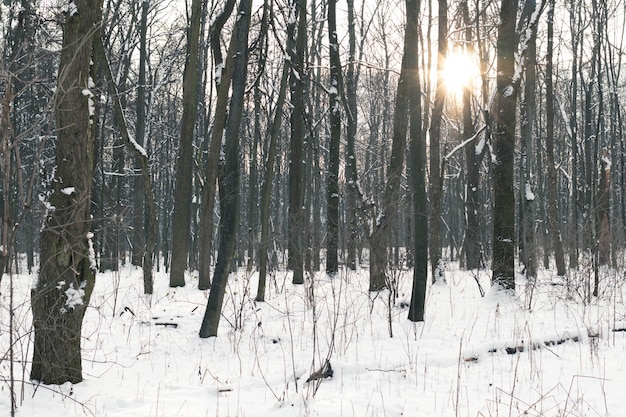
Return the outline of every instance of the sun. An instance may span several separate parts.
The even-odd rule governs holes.
[[[464,51],[459,49],[454,49],[448,53],[442,73],[443,80],[448,93],[460,96],[466,87],[471,87],[472,82],[479,73],[478,67],[475,56],[471,55]]]

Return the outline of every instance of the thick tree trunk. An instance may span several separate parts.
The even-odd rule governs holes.
[[[493,168],[494,215],[493,232],[493,251],[492,278],[493,284],[508,290],[515,290],[515,276],[514,272],[515,260],[515,207],[514,184],[514,158],[517,90],[513,80],[515,71],[516,33],[516,19],[518,4],[518,0],[502,0],[501,5],[497,44],[497,86],[492,116],[495,130],[495,144],[494,149],[496,161]]]
[[[81,346],[81,334],[82,322],[95,282],[95,265],[90,228],[91,221],[90,208],[92,186],[93,152],[93,141],[90,116],[94,105],[90,89],[93,83],[89,77],[94,35],[98,34],[102,11],[102,1],[73,0],[77,11],[66,13],[57,88],[56,105],[57,145],[55,179],[52,183],[52,191],[49,203],[55,208],[47,213],[45,224],[41,232],[39,278],[31,292],[31,301],[35,334],[31,378],[47,384],[76,383],[82,381]]]
[[[189,245],[193,168],[193,140],[196,120],[198,97],[198,90],[197,86],[199,78],[198,64],[199,54],[199,39],[201,22],[202,0],[193,0],[191,6],[191,20],[188,32],[187,49],[187,59],[183,79],[183,113],[181,123],[181,136],[176,167],[176,181],[174,193],[174,207],[172,231],[172,254],[170,276],[170,287],[185,286],[185,278],[184,274],[186,269]]]

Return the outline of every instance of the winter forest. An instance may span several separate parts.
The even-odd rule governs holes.
[[[626,341],[626,120],[626,6],[622,0],[6,0],[0,3],[0,279],[0,415],[55,416],[610,416],[622,411]]]

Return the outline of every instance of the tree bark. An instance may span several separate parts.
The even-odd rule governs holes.
[[[201,338],[217,336],[217,332],[223,304],[224,295],[230,272],[230,268],[234,253],[237,236],[236,232],[239,218],[239,193],[240,179],[239,156],[239,133],[243,110],[249,52],[248,43],[248,35],[251,17],[252,0],[242,0],[238,12],[238,18],[233,36],[236,40],[236,52],[234,60],[232,91],[228,123],[225,134],[225,157],[223,174],[221,178],[220,189],[220,240],[218,252],[218,256],[206,310],[199,334]]]
[[[172,230],[172,251],[170,277],[170,287],[179,287],[185,285],[185,278],[184,274],[186,270],[189,245],[191,205],[193,170],[193,140],[195,127],[198,98],[198,90],[197,86],[199,77],[198,65],[199,53],[199,39],[201,22],[202,0],[193,0],[191,6],[191,19],[188,31],[187,52],[187,58],[183,78],[183,113],[181,123],[181,137],[176,168],[176,181],[174,193],[174,208]]]
[[[420,0],[406,0],[407,20],[407,26],[405,36],[405,57],[407,57],[407,67],[414,76],[409,79],[408,85],[410,124],[410,152],[412,163],[410,167],[410,181],[412,189],[413,201],[412,217],[414,225],[413,229],[414,251],[414,267],[412,293],[409,309],[408,318],[412,322],[424,321],[424,311],[428,272],[428,232],[428,205],[425,180],[426,150],[426,144],[425,137],[422,132],[422,119],[421,90],[418,63],[418,33]],[[441,13],[441,7],[447,3],[443,0],[439,4]]]
[[[343,88],[336,24],[336,0],[328,0],[328,24],[330,63],[330,129],[329,158],[327,176],[327,254],[326,271],[330,276],[338,273],[338,258],[337,254],[339,233],[339,203],[340,199],[339,190],[339,160],[341,133],[340,93]]]
[[[228,48],[226,61],[222,59],[220,43],[220,32],[234,8],[235,0],[228,0],[222,12],[215,21],[212,30],[211,42],[216,70],[217,99],[216,99],[213,122],[209,144],[208,159],[206,163],[204,183],[202,195],[200,218],[199,257],[199,274],[198,287],[201,291],[211,287],[210,270],[210,263],[212,252],[213,215],[216,192],[216,184],[220,157],[222,150],[222,142],[223,134],[226,124],[229,93],[233,71],[233,63],[236,44],[235,36],[232,37]]]
[[[386,287],[387,248],[390,234],[390,227],[394,224],[398,214],[400,185],[404,164],[404,157],[406,146],[406,138],[408,126],[409,94],[408,87],[410,82],[408,78],[414,76],[411,72],[409,59],[406,52],[410,46],[406,43],[413,37],[409,32],[409,24],[405,29],[405,52],[402,60],[401,71],[397,87],[395,111],[393,118],[393,133],[391,154],[387,171],[387,177],[384,194],[379,212],[374,224],[370,238],[370,276],[369,291],[379,291]]]
[[[139,58],[139,67],[136,106],[137,119],[135,127],[135,139],[138,145],[143,146],[146,126],[146,81],[147,39],[147,22],[149,7],[149,0],[143,0],[141,7],[140,35]],[[146,242],[144,225],[145,221],[144,200],[144,183],[143,176],[137,176],[134,181],[133,200],[133,233],[132,264],[138,266],[142,264],[145,253],[145,246]],[[135,166],[135,170],[141,170],[141,163],[136,159]]]
[[[304,232],[303,203],[304,169],[306,113],[305,85],[304,80],[305,75],[307,34],[306,23],[306,0],[293,0],[291,12],[296,14],[290,20],[291,24],[298,25],[294,48],[288,51],[292,62],[290,80],[291,101],[293,106],[291,117],[291,134],[289,152],[289,199],[288,222],[288,266],[293,272],[292,283],[301,285],[304,281],[303,270],[303,236]]]
[[[535,232],[536,215],[535,210],[535,196],[533,190],[530,155],[536,154],[533,142],[533,136],[536,113],[536,44],[535,35],[529,42],[528,53],[526,57],[526,73],[523,97],[521,104],[521,123],[520,130],[521,134],[520,147],[521,152],[520,165],[520,218],[520,237],[521,259],[524,265],[527,277],[534,278],[537,274],[537,254]]]
[[[115,83],[111,69],[101,38],[97,38],[94,47],[95,62],[104,70],[104,77],[108,79],[109,83],[109,88],[113,97],[113,110],[118,119],[123,142],[135,158],[136,163],[141,171],[143,199],[147,212],[142,217],[147,217],[147,229],[145,245],[142,251],[142,259],[141,263],[143,272],[144,290],[144,294],[152,294],[153,290],[153,270],[158,230],[156,205],[148,155],[145,149],[134,140],[130,134],[128,126],[119,97],[119,91]]]
[[[554,109],[553,68],[553,48],[554,22],[554,0],[549,0],[547,18],[548,22],[547,33],[548,31],[546,66],[546,152],[548,176],[548,210],[547,208],[549,230],[554,251],[558,276],[564,276],[566,272],[564,254],[560,231],[558,226],[557,183],[557,179],[556,164],[554,152]]]
[[[31,292],[31,301],[35,334],[31,378],[49,384],[76,383],[82,381],[81,344],[82,321],[95,283],[96,268],[91,241],[90,227],[91,223],[90,208],[92,185],[93,153],[92,120],[90,116],[94,105],[90,89],[93,83],[89,78],[94,36],[98,35],[102,12],[102,1],[73,0],[77,9],[66,12],[56,94],[56,124],[57,130],[56,169],[49,202],[54,209],[49,210],[41,233],[39,278]]]
[[[507,290],[515,290],[514,260],[515,256],[515,207],[514,184],[514,158],[517,90],[513,79],[515,71],[516,33],[516,18],[518,6],[518,0],[502,0],[501,5],[497,44],[497,86],[492,117],[495,129],[495,144],[494,149],[496,161],[493,168],[494,217],[493,230],[493,251],[492,278],[493,284]]]
[[[442,191],[441,187],[442,181],[440,177],[440,159],[441,125],[446,94],[446,88],[443,73],[447,52],[448,23],[447,14],[447,0],[438,0],[438,32],[437,81],[434,104],[431,117],[430,134],[430,144],[429,148],[430,158],[429,192],[430,200],[430,223],[429,250],[432,274],[432,280],[437,280],[443,273],[440,269],[441,208]]]

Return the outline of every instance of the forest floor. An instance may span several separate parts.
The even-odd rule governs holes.
[[[592,275],[589,271],[572,274],[567,282],[543,270],[534,286],[519,277],[516,297],[489,289],[489,272],[465,272],[450,263],[445,274],[446,282],[428,286],[425,323],[410,323],[407,318],[412,272],[403,270],[392,277],[398,284],[397,299],[388,292],[368,293],[368,271],[344,272],[332,280],[322,273],[307,277],[306,285],[292,286],[289,274],[281,270],[270,277],[265,304],[254,302],[257,274],[241,270],[230,278],[218,338],[200,339],[198,333],[209,293],[196,289],[197,277],[187,276],[187,287],[171,289],[165,272],[157,273],[154,296],[143,296],[141,271],[133,267],[100,274],[83,326],[83,383],[58,386],[33,385],[28,379],[32,340],[29,295],[32,276],[14,275],[15,325],[14,373],[18,416],[68,417],[73,416],[147,417],[200,416],[234,417],[283,416],[372,417],[391,416],[624,416],[626,337],[626,311],[623,274],[608,270],[601,273],[599,296],[585,302],[586,283]],[[5,274],[1,289],[0,322],[0,416],[10,416],[8,311],[9,279]],[[310,375],[328,360],[334,376],[306,382]],[[482,298],[477,281],[487,290]]]

